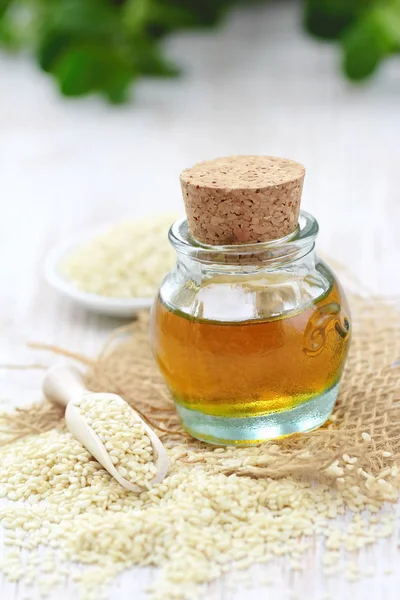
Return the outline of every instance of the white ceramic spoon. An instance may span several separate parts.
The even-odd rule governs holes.
[[[89,397],[94,400],[106,397],[111,400],[117,398],[124,402],[122,398],[116,394],[92,393],[84,386],[82,373],[76,367],[64,365],[56,365],[48,370],[43,383],[43,391],[46,397],[53,402],[66,407],[65,417],[67,426],[70,432],[123,487],[132,492],[144,492],[145,488],[132,483],[120,475],[110,458],[108,453],[103,443],[81,414],[78,407],[82,399]],[[168,470],[168,461],[166,451],[161,441],[153,431],[136,412],[132,409],[133,414],[136,420],[141,423],[150,439],[153,449],[157,474],[148,484],[152,485],[162,482]]]

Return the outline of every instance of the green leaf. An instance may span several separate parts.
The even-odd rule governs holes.
[[[180,72],[163,54],[161,49],[155,40],[148,38],[139,38],[132,42],[130,57],[131,62],[135,71],[146,75],[155,76],[175,76]]]
[[[127,101],[130,86],[135,77],[134,73],[130,70],[126,68],[122,69],[120,68],[114,71],[108,80],[104,94],[108,99],[111,102],[115,104],[121,104]]]
[[[134,73],[121,57],[111,49],[93,45],[84,45],[70,48],[53,66],[52,72],[57,77],[61,92],[67,96],[79,96],[94,92],[101,92],[114,102],[120,102],[125,99],[129,84],[134,77]]]
[[[135,35],[140,34],[145,30],[149,17],[149,10],[151,7],[151,1],[147,0],[127,0],[123,6],[123,13],[122,17],[124,25],[129,33]]]
[[[386,4],[376,8],[376,19],[380,22],[381,29],[385,31],[387,37],[391,42],[394,51],[400,49],[400,0],[389,0]]]
[[[340,37],[343,32],[358,19],[368,7],[373,0],[307,0],[305,12],[305,26],[308,31],[318,37],[331,39]]]
[[[54,63],[69,49],[76,46],[113,44],[115,40],[121,38],[123,33],[116,8],[103,0],[58,0],[51,9],[47,8],[47,19],[42,26],[42,35],[37,47],[37,54],[40,66],[46,71],[51,71]]]
[[[239,3],[232,0],[160,0],[160,3],[165,4],[170,4],[176,7],[190,8],[195,16],[197,26],[211,26],[216,24],[221,21],[222,18],[226,13],[229,8],[233,8],[234,5]],[[249,3],[247,0],[245,4]]]
[[[8,8],[11,3],[12,0],[0,0],[0,18],[1,18]]]
[[[113,102],[121,102],[125,100],[131,82],[138,73],[129,57],[130,50],[126,42],[119,8],[104,0],[59,0],[43,27],[41,40],[37,48],[37,55],[41,67],[55,76],[63,94],[69,96],[77,96],[93,93],[101,93]]]
[[[343,45],[344,51],[344,68],[347,75],[354,80],[362,80],[369,76],[375,71],[382,60],[391,52],[392,44],[389,36],[379,17],[379,12],[371,11],[347,33],[344,39]]]
[[[175,5],[173,0],[127,0],[123,6],[123,19],[127,29],[131,34],[138,35],[149,35],[152,37],[157,37],[164,35],[168,32],[182,28],[187,28],[201,25],[202,18],[195,12],[195,2],[182,2],[183,6]],[[218,1],[213,6],[218,6]],[[213,23],[215,19],[213,16]]]
[[[93,37],[107,37],[115,35],[121,35],[121,29],[120,10],[109,0],[53,0],[52,8],[48,10],[48,27],[54,31],[67,32],[73,35]]]
[[[45,32],[37,47],[37,56],[39,64],[43,70],[48,72],[52,70],[53,65],[58,58],[71,46],[72,42],[71,36],[68,34],[61,34],[53,32]]]
[[[149,21],[153,27],[154,25],[163,27],[164,31],[189,27],[198,26],[199,22],[199,19],[190,6],[175,6],[170,2],[166,3],[166,2],[159,1],[151,3],[151,8],[149,12]]]

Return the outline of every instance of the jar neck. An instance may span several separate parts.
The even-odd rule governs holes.
[[[295,232],[286,237],[271,241],[253,244],[213,246],[200,243],[190,235],[186,218],[179,220],[171,228],[169,234],[170,241],[177,253],[179,263],[191,269],[211,270],[209,271],[248,273],[264,270],[297,269],[303,264],[306,269],[311,267],[315,260],[314,250],[316,237],[318,233],[318,224],[315,217],[301,210],[298,226]]]

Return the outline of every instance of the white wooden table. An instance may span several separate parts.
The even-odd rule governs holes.
[[[339,73],[340,59],[337,48],[319,43],[300,34],[300,5],[279,2],[233,15],[220,32],[183,35],[167,42],[168,53],[186,67],[186,76],[178,81],[143,81],[136,87],[134,104],[114,109],[95,99],[68,101],[58,97],[50,80],[36,71],[29,61],[0,55],[0,278],[0,363],[30,363],[36,360],[50,364],[53,357],[34,354],[24,346],[29,339],[52,343],[93,355],[118,322],[87,313],[60,298],[47,287],[42,276],[43,259],[51,246],[65,236],[124,217],[168,209],[182,209],[178,177],[180,170],[198,160],[237,153],[271,154],[296,159],[308,166],[303,206],[320,220],[319,248],[350,268],[370,290],[387,294],[400,294],[400,61],[388,63],[374,80],[361,87],[350,86]],[[339,600],[398,600],[400,572],[384,576],[383,569],[400,565],[394,540],[371,551],[365,560],[377,570],[374,578],[351,584],[341,578],[325,581],[319,570],[317,553],[311,553],[306,574],[291,576],[283,561],[273,565],[277,583],[264,590],[244,589],[235,596],[223,580],[212,585],[206,595],[211,600],[270,598],[320,600],[328,593]],[[19,403],[39,398],[41,372],[1,372],[0,397]],[[143,589],[153,576],[151,571],[130,572],[115,587],[111,600],[144,599]],[[0,600],[20,600],[18,588],[0,581]],[[64,598],[72,598],[67,585]]]

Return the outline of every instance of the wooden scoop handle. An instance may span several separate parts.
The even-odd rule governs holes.
[[[47,371],[43,384],[43,391],[46,397],[52,402],[66,407],[69,402],[80,399],[84,393],[89,393],[83,382],[83,376],[80,370],[73,366],[62,365],[56,365]]]

